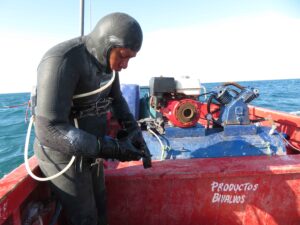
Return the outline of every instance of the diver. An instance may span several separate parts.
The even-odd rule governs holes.
[[[52,189],[60,201],[71,225],[86,225],[107,224],[106,211],[106,195],[103,168],[103,159],[116,159],[122,161],[139,160],[143,157],[151,157],[139,127],[129,109],[128,105],[121,93],[118,72],[127,68],[129,60],[136,56],[141,47],[143,37],[141,27],[135,19],[124,13],[117,12],[107,15],[100,20],[90,34],[63,42],[49,49],[40,61],[37,73],[37,101],[35,109],[35,131],[34,152],[38,159],[39,166],[45,176],[50,176],[62,170],[71,160],[72,156],[76,157],[71,167],[62,175],[50,181]],[[108,110],[118,120],[121,126],[127,133],[123,138],[112,138],[107,135],[107,114]]]

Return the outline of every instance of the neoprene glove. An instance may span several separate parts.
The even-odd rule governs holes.
[[[128,131],[127,130],[123,130],[119,131],[117,137],[123,139],[121,138],[127,137],[125,138],[129,139],[133,146],[137,148],[138,152],[139,151],[143,158],[143,164],[144,168],[149,168],[152,166],[151,159],[151,155],[143,136],[141,131],[138,126],[137,128],[133,129],[128,133]]]
[[[131,143],[140,151],[143,156],[143,164],[144,168],[148,168],[152,167],[150,150],[148,148],[142,134],[140,127],[139,127],[137,122],[132,119],[133,120],[122,121],[122,123],[121,123],[124,129],[120,131],[119,132],[117,136],[121,137],[122,139],[122,136],[127,138],[130,139]]]
[[[140,149],[145,156],[151,156],[150,153],[150,152],[143,137],[142,133],[139,128],[135,130],[131,131],[128,136],[128,137],[131,141],[132,144],[139,149]]]
[[[121,140],[110,138],[112,137],[106,136],[105,137],[98,140],[100,152],[99,156],[106,159],[110,158],[112,159],[116,159],[123,162],[126,161],[136,161],[140,160],[143,155],[131,142],[128,138],[122,138]]]
[[[150,150],[149,150],[145,141],[142,134],[141,130],[139,128],[133,131],[129,134],[129,138],[130,138],[133,145],[140,149],[143,155],[143,164],[144,168],[148,168],[152,167],[151,157]]]

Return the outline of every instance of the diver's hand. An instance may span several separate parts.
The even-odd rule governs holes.
[[[149,148],[148,148],[146,143],[143,137],[141,130],[139,128],[131,132],[131,134],[129,134],[129,137],[131,137],[131,141],[133,144],[135,146],[142,152],[143,156],[143,165],[145,169],[148,168],[152,167],[151,156]]]
[[[141,131],[139,127],[135,128],[137,129],[132,129],[132,130],[128,132],[129,131],[123,130],[119,131],[118,135],[117,136],[122,139],[123,138],[125,137],[129,139],[133,146],[135,146],[140,152],[143,158],[143,164],[144,168],[148,168],[152,167],[150,150],[148,148],[146,143],[144,139]]]
[[[144,156],[142,152],[131,143],[130,139],[126,138],[118,141],[120,150],[120,156],[119,160],[122,161],[129,161],[134,160],[138,161],[139,160]]]
[[[117,159],[120,161],[135,161],[140,160],[143,155],[142,154],[131,142],[128,138],[122,138],[121,140],[110,138],[109,136],[105,136],[104,138],[99,139],[98,144],[99,142],[99,146],[100,152],[99,157],[106,158]]]
[[[140,129],[135,129],[129,133],[128,137],[131,141],[134,146],[141,150],[144,157],[151,157],[151,155],[146,143],[143,137],[142,133]]]

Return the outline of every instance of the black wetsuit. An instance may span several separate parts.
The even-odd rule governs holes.
[[[75,162],[65,174],[51,181],[52,186],[66,211],[72,224],[106,224],[104,175],[103,174],[103,165],[93,164],[99,156],[98,140],[106,134],[106,113],[110,103],[115,117],[124,122],[134,122],[134,119],[120,91],[119,77],[117,72],[113,84],[102,92],[86,97],[73,99],[76,95],[93,91],[106,84],[112,78],[112,72],[109,68],[108,59],[110,49],[114,47],[127,47],[135,51],[139,50],[142,40],[141,30],[137,22],[131,17],[125,14],[115,13],[107,16],[100,20],[96,27],[89,35],[64,42],[52,48],[44,55],[38,68],[37,101],[35,120],[35,132],[36,136],[34,148],[40,166],[45,176],[50,176],[62,170],[69,162],[73,154],[76,158]],[[77,117],[79,129],[74,126],[74,117]]]

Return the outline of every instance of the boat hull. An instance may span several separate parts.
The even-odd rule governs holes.
[[[280,224],[285,225],[295,225],[300,223],[300,162],[300,155],[294,156],[278,156],[272,157],[264,156],[254,157],[206,159],[191,159],[172,161],[157,161],[153,163],[153,168],[144,170],[140,163],[120,163],[117,168],[106,170],[106,182],[108,194],[109,225],[127,224],[134,225],[142,224],[147,225],[180,225],[184,224],[197,225],[217,224],[224,225]]]

